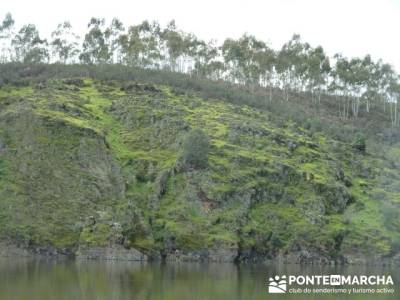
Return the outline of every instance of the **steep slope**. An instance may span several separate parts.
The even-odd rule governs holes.
[[[269,112],[245,106],[233,105],[220,100],[205,100],[193,95],[179,93],[166,86],[85,79],[48,80],[48,81],[23,87],[5,86],[0,91],[0,232],[2,239],[33,249],[48,248],[67,253],[74,253],[78,247],[104,247],[116,244],[138,249],[153,257],[195,259],[208,258],[219,260],[270,258],[278,255],[292,261],[341,261],[394,256],[399,250],[399,191],[396,184],[400,177],[398,166],[398,151],[393,147],[386,148],[393,160],[360,151],[353,146],[294,125],[290,120],[278,125]],[[200,128],[211,140],[206,167],[187,166],[182,159],[184,139],[196,128]]]

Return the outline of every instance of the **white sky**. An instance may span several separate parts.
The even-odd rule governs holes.
[[[11,12],[16,20],[18,27],[26,23],[35,23],[43,35],[48,35],[61,21],[70,20],[78,34],[83,36],[86,25],[91,17],[104,17],[109,21],[116,16],[126,25],[136,24],[144,20],[157,20],[163,25],[175,18],[177,26],[185,31],[194,33],[205,40],[215,38],[220,41],[227,37],[236,38],[246,32],[253,34],[258,38],[269,42],[275,48],[280,48],[283,43],[290,39],[293,33],[299,33],[304,41],[310,42],[313,46],[322,45],[330,55],[340,52],[346,56],[361,56],[370,53],[374,59],[380,58],[394,65],[399,72],[400,68],[400,0],[241,0],[200,0],[194,1],[184,0],[53,0],[1,0],[0,9],[1,21],[7,12]]]

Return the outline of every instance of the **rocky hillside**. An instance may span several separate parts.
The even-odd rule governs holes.
[[[400,179],[399,146],[384,146],[385,153],[373,153],[356,142],[350,144],[296,125],[289,120],[278,124],[271,112],[244,105],[234,105],[218,99],[203,99],[193,94],[179,92],[168,86],[131,82],[99,81],[87,78],[75,78],[43,81],[22,86],[4,85],[0,90],[0,237],[5,243],[36,251],[70,254],[105,248],[135,249],[151,258],[234,260],[249,260],[279,257],[293,261],[351,262],[370,258],[379,259],[395,256],[400,250],[400,197],[398,183]]]

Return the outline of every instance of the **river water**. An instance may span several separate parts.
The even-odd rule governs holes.
[[[324,267],[291,265],[241,265],[218,263],[148,263],[109,261],[54,261],[19,259],[6,259],[0,258],[0,300],[78,300],[82,299],[95,300],[127,299],[131,300],[142,299],[151,300],[155,299],[188,300],[230,300],[241,299],[245,300],[258,299],[351,299],[400,299],[400,269],[393,267],[328,266]],[[391,275],[395,285],[381,286],[352,286],[358,289],[363,288],[371,290],[360,290],[356,293],[347,294],[329,293],[311,290],[318,286],[309,286],[311,293],[304,294],[304,286],[287,286],[285,294],[270,294],[267,285],[269,277],[277,275],[302,275],[333,275],[331,274],[354,275]],[[336,288],[332,286],[327,288]]]

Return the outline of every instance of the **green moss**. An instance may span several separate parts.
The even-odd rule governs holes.
[[[10,86],[6,86],[1,88],[0,89],[0,101],[12,97],[24,97],[32,95],[34,91],[33,90],[31,86],[21,87]]]

